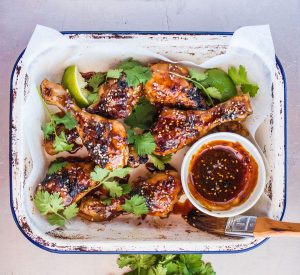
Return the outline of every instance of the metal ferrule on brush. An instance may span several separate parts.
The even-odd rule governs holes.
[[[225,235],[243,237],[254,237],[254,234],[253,234],[256,223],[256,217],[254,216],[236,216],[228,219],[225,230]]]

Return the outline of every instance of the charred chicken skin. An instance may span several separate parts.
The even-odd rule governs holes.
[[[94,114],[98,114],[113,119],[119,119],[128,117],[131,113],[135,105],[138,101],[141,95],[141,84],[136,88],[128,87],[124,74],[120,79],[110,79],[100,86],[98,94],[99,96],[99,100],[87,108],[87,111]]]
[[[194,85],[181,77],[171,74],[174,73],[179,74],[183,76],[188,76],[188,69],[179,65],[175,64],[167,63],[156,63],[151,66],[152,76],[150,80],[146,84],[144,88],[145,93],[148,100],[154,104],[171,107],[175,107],[187,109],[207,109],[207,105],[205,100],[201,94]]]
[[[75,158],[63,159],[68,162],[62,169],[52,174],[47,174],[43,181],[38,185],[37,190],[44,191],[48,191],[49,193],[53,193],[58,192],[63,200],[65,206],[78,201],[82,198],[89,192],[92,187],[96,186],[97,183],[90,178],[90,174],[94,168],[94,164],[87,160]]]
[[[164,156],[175,152],[187,145],[191,144],[206,134],[215,127],[223,123],[231,121],[244,121],[252,112],[252,110],[249,97],[245,95],[237,96],[223,103],[217,105],[210,109],[205,111],[197,110],[190,110],[186,111],[168,108],[164,108],[160,114],[158,119],[151,131],[154,137],[156,145],[155,154]]]
[[[126,131],[122,123],[115,120],[110,120],[100,116],[86,112],[78,107],[71,98],[69,94],[61,85],[44,80],[41,84],[41,92],[46,104],[55,105],[64,112],[70,111],[78,122],[76,127],[83,144],[86,148],[90,156],[96,164],[103,168],[106,168],[111,170],[120,167],[122,167],[127,164],[128,156],[128,148]]]
[[[162,217],[167,217],[173,209],[174,206],[177,202],[180,196],[182,189],[180,178],[176,171],[166,171],[153,174],[153,176],[148,179],[143,178],[139,178],[134,184],[134,193],[142,196],[146,199],[146,203],[149,209],[148,215]]]
[[[111,204],[107,205],[98,197],[97,197],[89,195],[81,200],[79,207],[79,216],[90,221],[95,222],[99,222],[108,221],[116,217],[122,213],[122,209],[121,204],[126,200],[123,198],[112,198],[111,200]]]

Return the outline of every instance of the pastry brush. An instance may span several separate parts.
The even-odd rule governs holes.
[[[238,216],[227,218],[220,218],[209,216],[203,213],[198,210],[194,209],[185,217],[188,223],[193,226],[203,231],[216,235],[223,236],[246,237],[272,237],[279,236],[300,237],[300,223],[295,223],[285,222],[273,220],[269,218],[264,217],[248,216]]]

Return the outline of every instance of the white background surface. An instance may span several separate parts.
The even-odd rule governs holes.
[[[300,157],[299,153],[300,113],[300,0],[263,0],[259,1],[247,0],[203,0],[199,1],[155,0],[113,0],[109,1],[75,0],[66,1],[60,0],[0,0],[0,113],[1,128],[0,175],[0,274],[42,275],[47,274],[86,274],[104,275],[111,274],[121,274],[115,264],[117,255],[61,255],[48,253],[34,246],[24,238],[17,228],[12,218],[9,203],[8,119],[9,111],[9,77],[15,61],[20,52],[24,49],[36,24],[42,24],[61,30],[108,30],[215,31],[233,31],[241,26],[260,24],[270,24],[275,46],[276,52],[282,63],[287,76],[288,90],[288,197],[285,220],[300,222]],[[211,261],[217,273],[222,275],[249,274],[300,274],[299,256],[300,252],[300,239],[283,238],[270,240],[256,249],[246,253],[228,255],[204,255],[205,260]]]

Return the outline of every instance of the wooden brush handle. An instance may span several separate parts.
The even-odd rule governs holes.
[[[258,217],[256,223],[255,227],[253,232],[255,237],[264,237],[283,236],[296,237],[300,237],[300,223],[295,223],[276,221],[268,218],[264,218]]]

